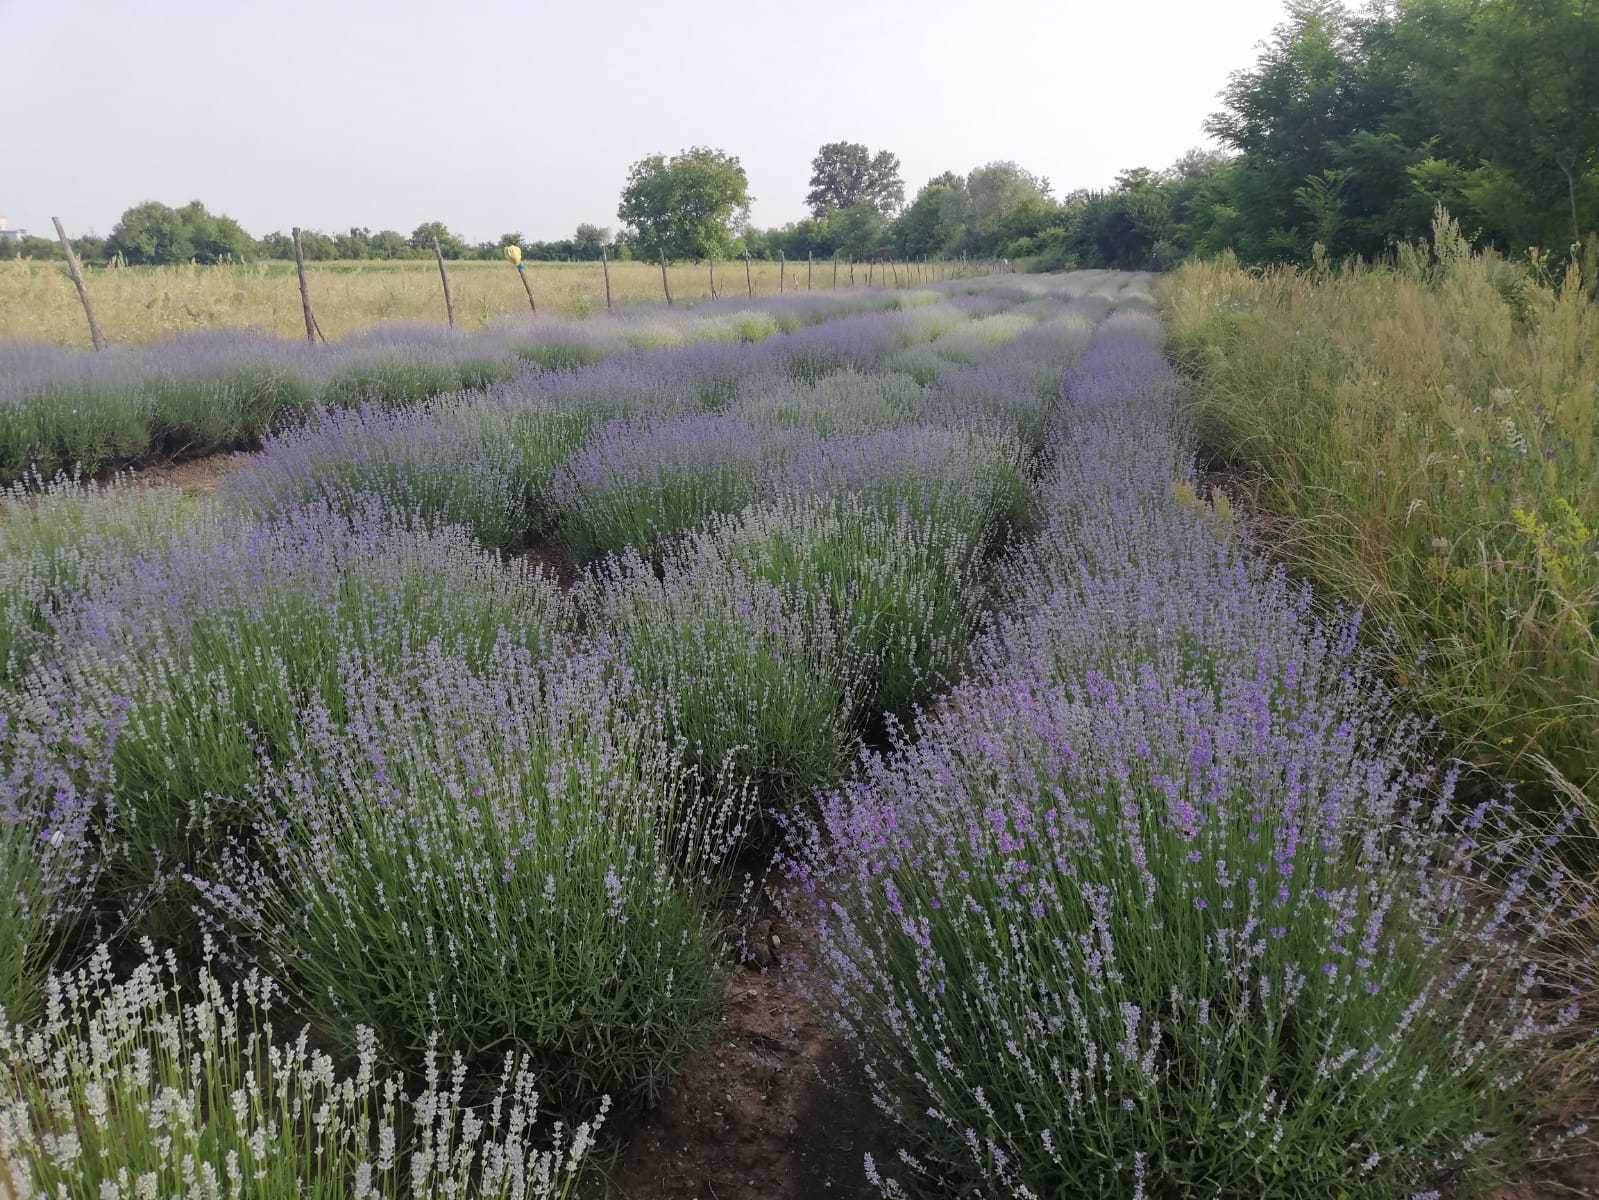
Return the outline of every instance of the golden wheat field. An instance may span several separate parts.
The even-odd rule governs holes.
[[[186,265],[124,269],[86,268],[88,290],[105,337],[115,343],[142,343],[179,333],[218,328],[252,328],[278,335],[303,337],[304,327],[293,263],[272,261],[220,266]],[[317,321],[329,340],[393,320],[445,321],[445,305],[436,263],[430,260],[320,262],[307,264],[308,285]],[[63,263],[25,260],[0,263],[0,339],[88,347],[90,338],[74,289]],[[471,330],[499,317],[529,316],[528,300],[514,268],[504,261],[459,260],[447,264],[456,322]],[[605,283],[599,262],[528,262],[526,270],[540,314],[583,315],[605,308]],[[807,263],[790,261],[782,272],[777,262],[751,262],[748,282],[742,260],[714,264],[718,296],[764,295],[807,287]],[[609,265],[613,304],[622,305],[663,300],[661,273],[657,264],[623,260]],[[687,263],[667,267],[674,301],[689,304],[710,297],[710,265]],[[872,267],[871,283],[907,283],[945,277],[957,268],[936,263]],[[821,289],[836,286],[832,260],[814,263],[810,286]],[[850,286],[851,266],[837,264],[836,287]],[[868,266],[858,263],[853,270],[856,286],[868,282]]]

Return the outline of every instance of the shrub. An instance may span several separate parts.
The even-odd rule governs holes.
[[[808,384],[776,379],[769,386],[751,387],[729,412],[732,416],[752,424],[785,429],[808,429],[825,437],[862,433],[908,424],[914,420],[921,403],[922,389],[912,377],[897,372],[863,373],[847,369]]]
[[[204,523],[212,507],[172,489],[139,488],[119,479],[105,485],[86,484],[63,475],[47,482],[37,477],[0,491],[0,681],[20,678],[31,663],[54,645],[61,615],[81,593],[107,580],[138,554],[157,550],[190,523]]]
[[[396,411],[372,407],[325,413],[311,424],[273,436],[255,462],[227,478],[223,490],[233,506],[255,517],[273,519],[301,507],[323,505],[342,514],[359,513],[375,503],[430,523],[468,527],[484,546],[500,550],[524,543],[544,506],[544,494],[553,465],[580,438],[583,422],[552,414],[546,425],[527,410],[515,417],[508,407],[479,408],[459,405]]]
[[[141,890],[202,856],[240,819],[239,804],[255,787],[263,762],[290,752],[301,708],[314,701],[342,717],[341,657],[353,652],[395,664],[437,639],[478,668],[513,645],[543,657],[560,645],[568,627],[568,603],[552,581],[519,567],[516,576],[474,547],[463,531],[408,532],[380,509],[369,509],[351,523],[324,507],[298,511],[276,526],[200,529],[88,595],[74,613],[60,661],[26,679],[17,710],[17,743],[53,747],[57,762],[104,775],[111,798],[101,837],[124,889]],[[19,782],[33,795],[57,786],[48,776]]]
[[[736,511],[754,498],[768,454],[755,430],[743,423],[710,414],[655,421],[614,421],[600,428],[591,442],[556,473],[551,496],[559,514],[561,536],[577,560],[588,560],[627,547],[649,548],[660,539],[692,527],[714,513]]]
[[[305,379],[288,364],[264,359],[221,368],[207,374],[177,373],[152,378],[144,387],[149,398],[153,449],[172,457],[190,456],[252,445],[274,428],[306,418],[312,407],[312,392]]]
[[[703,775],[712,779],[726,769],[751,780],[764,809],[775,812],[790,808],[840,779],[855,747],[851,719],[860,685],[860,669],[828,610],[751,576],[723,561],[709,540],[666,555],[658,573],[634,551],[601,563],[592,577],[588,600],[593,623],[614,646],[639,693],[634,702],[642,711],[663,713],[668,735],[681,740]]]
[[[113,1197],[241,1194],[370,1200],[437,1194],[541,1200],[566,1196],[580,1173],[607,1106],[568,1134],[559,1123],[541,1135],[538,1082],[525,1061],[508,1053],[489,1102],[477,1110],[461,1104],[467,1078],[458,1057],[447,1064],[429,1050],[425,1086],[414,1094],[402,1078],[381,1073],[376,1034],[362,1030],[355,1076],[342,1075],[330,1056],[309,1046],[309,1030],[292,1041],[277,1042],[272,1019],[284,999],[271,982],[254,974],[228,988],[203,969],[191,994],[180,985],[175,962],[148,955],[122,979],[114,978],[109,954],[102,946],[83,970],[51,979],[49,1013],[41,1025],[0,1028],[0,1154],[13,1192],[18,1196]]]
[[[480,672],[436,648],[400,673],[351,660],[339,699],[348,721],[317,702],[291,735],[292,755],[266,779],[258,837],[263,851],[252,864],[240,860],[205,890],[225,914],[284,963],[318,1025],[353,1046],[363,1025],[383,1030],[392,1049],[410,1062],[424,1058],[435,1034],[470,1065],[524,1052],[554,1106],[590,1112],[605,1093],[625,1104],[653,1099],[703,1033],[720,995],[721,937],[707,907],[743,818],[737,792],[697,791],[657,732],[614,703],[614,665],[589,655],[542,676],[529,654],[504,650]]]
[[[917,1138],[912,1175],[980,1180],[983,1191],[1025,1196],[1139,1191],[1263,1196],[1398,1195],[1434,1174],[1514,1155],[1525,1132],[1511,1112],[1528,1070],[1576,1010],[1545,1022],[1526,929],[1560,910],[1559,873],[1522,848],[1491,806],[1456,812],[1451,787],[1415,767],[1412,742],[1336,709],[1274,715],[1258,683],[1236,676],[1215,696],[1146,676],[1137,683],[1022,681],[968,690],[930,719],[918,742],[867,764],[859,780],[827,802],[801,877],[837,902],[821,905],[826,972],[890,1110]],[[1518,917],[1476,885],[1506,870]]]
[[[776,488],[784,495],[856,494],[888,511],[902,508],[924,519],[947,521],[980,546],[1010,526],[1024,526],[1031,518],[1030,490],[1022,474],[1023,451],[1014,438],[999,432],[982,432],[929,425],[913,425],[856,436],[796,441],[777,473]]]
[[[981,548],[967,533],[950,523],[874,506],[858,495],[781,500],[714,523],[704,536],[725,559],[801,598],[821,601],[866,677],[856,705],[861,720],[881,712],[900,713],[951,685],[980,617],[984,595]]]

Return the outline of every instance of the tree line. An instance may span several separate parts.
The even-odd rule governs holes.
[[[1517,255],[1536,250],[1557,265],[1582,251],[1599,258],[1599,0],[1377,0],[1353,10],[1341,0],[1290,0],[1285,18],[1248,68],[1232,74],[1206,127],[1219,147],[1191,151],[1169,167],[1125,169],[1109,187],[1054,196],[1050,181],[1009,160],[937,175],[908,200],[895,154],[842,140],[821,146],[812,160],[807,218],[774,229],[752,227],[748,178],[737,156],[707,146],[648,156],[631,165],[617,211],[618,229],[582,223],[569,239],[530,242],[517,232],[472,245],[436,220],[409,233],[353,227],[344,233],[303,232],[302,245],[311,260],[431,257],[435,238],[447,258],[494,258],[515,243],[527,259],[789,257],[899,258],[1004,257],[1042,267],[1168,268],[1188,257],[1231,251],[1247,264],[1310,260],[1314,255],[1376,257],[1425,234],[1437,205],[1444,205],[1478,241]],[[254,240],[234,221],[195,202],[177,209],[151,202],[128,209],[107,239],[80,238],[78,253],[87,261],[208,263],[292,256],[291,238],[280,231]],[[0,242],[0,251],[46,257],[60,253],[47,239]]]

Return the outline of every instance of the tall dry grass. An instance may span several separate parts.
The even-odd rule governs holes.
[[[1491,254],[1475,254],[1454,223],[1441,214],[1430,246],[1405,248],[1390,265],[1247,272],[1228,261],[1186,265],[1159,288],[1176,355],[1197,378],[1197,409],[1208,444],[1242,470],[1264,509],[1281,517],[1287,558],[1339,596],[1366,605],[1370,628],[1393,631],[1397,670],[1475,761],[1523,779],[1526,791],[1552,792],[1550,766],[1592,805],[1599,796],[1599,313],[1573,275],[1558,282]]]
[[[178,333],[217,328],[252,328],[284,336],[303,336],[304,327],[293,263],[258,262],[223,266],[180,266],[88,270],[88,286],[101,327],[112,342],[141,343]],[[307,264],[310,294],[321,329],[330,340],[392,320],[445,321],[445,308],[436,265],[432,260],[318,262]],[[61,263],[41,261],[0,262],[0,338],[87,347],[90,339],[73,287]],[[464,260],[448,263],[456,320],[467,329],[476,329],[500,316],[529,316],[528,301],[512,267],[503,261]],[[604,280],[599,262],[530,262],[526,268],[541,314],[586,315],[605,307]],[[622,305],[662,301],[661,274],[657,264],[628,261],[609,264],[613,302]],[[706,263],[669,265],[668,276],[674,300],[689,304],[709,297],[709,271]],[[716,265],[717,294],[735,298],[748,294],[743,262],[723,262]],[[777,262],[752,262],[749,277],[756,296],[774,295],[780,287]],[[896,267],[902,284],[955,274],[958,265],[918,265],[913,280],[902,263]],[[805,289],[806,263],[788,262],[783,283],[788,290]],[[813,287],[833,287],[832,261],[817,261],[813,268]],[[849,285],[849,267],[839,264],[838,287]],[[855,268],[856,284],[865,285],[868,270],[863,263]],[[872,282],[884,283],[884,267],[876,266]]]

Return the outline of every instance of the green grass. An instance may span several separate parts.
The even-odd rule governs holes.
[[[1185,266],[1161,287],[1174,353],[1196,380],[1196,408],[1208,446],[1236,467],[1269,521],[1275,549],[1338,597],[1365,605],[1372,628],[1391,629],[1397,675],[1477,763],[1521,778],[1526,794],[1549,794],[1550,767],[1593,800],[1599,797],[1599,552],[1599,311],[1572,278],[1559,287],[1490,254],[1474,255],[1446,221],[1432,247],[1406,251],[1395,266],[1249,274],[1226,262]]]

